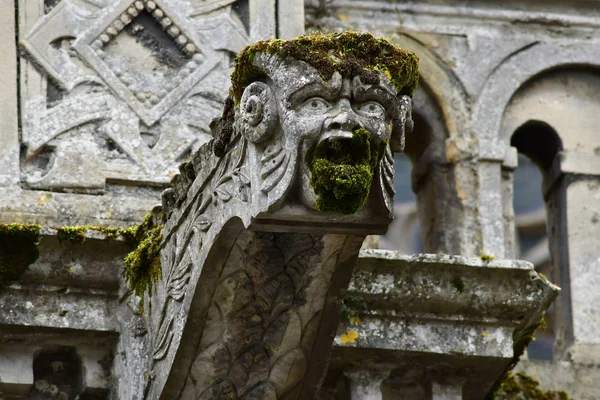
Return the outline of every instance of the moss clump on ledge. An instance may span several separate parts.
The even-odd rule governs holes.
[[[57,236],[60,241],[67,241],[75,243],[84,243],[86,239],[86,231],[94,231],[102,233],[106,236],[107,239],[115,239],[120,235],[129,240],[134,240],[135,232],[138,226],[134,226],[125,228],[118,228],[87,225],[83,225],[79,226],[58,226],[52,228],[57,230]]]
[[[539,382],[532,378],[522,373],[513,374],[509,372],[501,384],[493,397],[494,400],[571,400],[565,391],[544,391],[539,388]]]
[[[413,53],[395,46],[385,39],[376,38],[369,33],[363,33],[348,31],[340,33],[306,35],[290,40],[262,40],[243,49],[236,58],[234,71],[231,76],[232,86],[229,94],[238,105],[244,89],[251,82],[264,76],[264,72],[253,65],[253,61],[255,54],[263,52],[278,55],[283,58],[290,57],[307,63],[315,68],[325,80],[329,80],[336,70],[344,76],[353,76],[360,75],[364,81],[374,83],[379,80],[379,73],[385,74],[396,88],[399,94],[412,96],[418,82],[418,57]]]
[[[383,155],[387,145],[386,141],[377,141],[363,128],[354,130],[352,139],[334,140],[336,139],[323,140],[307,152],[305,161],[311,174],[310,183],[317,197],[316,209],[325,212],[338,212],[344,214],[354,214],[363,207],[369,195],[375,168]]]
[[[137,248],[128,254],[124,260],[125,264],[124,275],[129,287],[134,294],[143,298],[146,292],[151,294],[156,282],[160,280],[162,276],[162,269],[160,257],[160,247],[162,240],[162,225],[155,226],[152,220],[152,214],[149,213],[144,220],[135,230],[134,239],[138,244]],[[140,306],[143,313],[143,300]]]
[[[464,293],[465,287],[464,283],[460,277],[455,277],[452,282],[454,287],[455,287],[457,293],[460,294]]]
[[[12,282],[18,280],[31,264],[37,260],[39,256],[39,252],[38,245],[41,226],[30,224],[18,224],[0,224],[0,289]]]
[[[486,263],[497,259],[493,256],[486,253],[485,251],[481,250],[480,253],[480,258],[483,262],[487,262]]]

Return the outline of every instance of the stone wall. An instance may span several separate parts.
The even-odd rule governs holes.
[[[515,230],[513,178],[518,167],[518,153],[527,155],[541,167],[544,185],[538,189],[546,204],[549,251],[548,278],[563,288],[552,310],[553,361],[525,360],[516,367],[539,379],[546,389],[567,389],[575,399],[596,399],[600,390],[600,301],[599,294],[600,136],[597,132],[600,54],[596,32],[600,24],[600,10],[590,1],[413,1],[306,0],[305,6],[298,0],[218,0],[210,2],[195,0],[116,1],[92,0],[5,0],[0,14],[1,60],[0,177],[0,222],[35,222],[46,226],[88,224],[122,226],[135,223],[160,200],[160,193],[178,171],[178,165],[210,138],[210,119],[219,115],[226,93],[233,56],[247,44],[266,37],[294,37],[302,31],[354,29],[373,32],[419,54],[422,83],[413,98],[414,133],[407,138],[406,151],[412,162],[412,186],[417,198],[414,214],[419,223],[424,252],[516,259],[520,256]],[[134,364],[142,363],[145,332],[118,276],[124,243],[93,240],[74,249],[49,234],[43,239],[44,255],[19,284],[1,297],[3,308],[0,360],[0,390],[19,399],[31,390],[48,391],[46,384],[34,385],[34,375],[67,395],[108,396],[111,389],[118,398],[132,398],[144,390]],[[83,374],[84,388],[46,372],[50,363],[59,362],[68,370]],[[132,384],[116,387],[105,375],[115,351],[114,372]],[[399,245],[410,223],[392,226],[391,245]],[[376,375],[370,380],[384,383],[384,398],[396,398],[390,382]],[[126,367],[125,349],[134,348],[135,356]],[[81,309],[91,310],[94,319],[76,313]]]

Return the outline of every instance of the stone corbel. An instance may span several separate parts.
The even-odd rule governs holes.
[[[399,90],[385,73],[369,70],[335,69],[327,80],[310,63],[283,56],[277,51],[263,51],[249,56],[256,75],[268,77],[246,82],[237,97],[235,77],[231,97],[226,103],[222,117],[212,122],[215,140],[202,147],[189,162],[183,164],[163,197],[164,225],[162,251],[162,278],[148,305],[152,360],[148,368],[147,399],[205,399],[228,398],[243,399],[312,398],[323,379],[342,301],[364,236],[386,232],[393,210],[393,159],[389,142],[401,143],[410,117],[410,96],[395,96]],[[333,170],[346,172],[317,182],[316,158]],[[413,54],[395,48],[398,57],[406,57],[409,67],[417,69]],[[351,34],[340,34],[331,46],[352,39]],[[281,43],[259,42],[258,48]],[[238,58],[237,69],[244,58],[244,51]],[[360,37],[373,43],[370,35]]]

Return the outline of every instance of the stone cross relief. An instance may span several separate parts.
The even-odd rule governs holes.
[[[22,143],[26,148],[22,169],[22,180],[29,189],[60,190],[99,194],[104,192],[107,180],[136,182],[136,184],[168,183],[180,163],[210,138],[209,121],[219,114],[227,88],[232,58],[250,41],[235,0],[64,0],[57,2],[21,0],[21,45],[23,51],[21,80],[22,94]]]
[[[319,35],[336,55],[328,74],[318,69],[321,64],[283,55],[278,46],[310,39],[303,37],[290,41],[262,41],[245,49],[237,60],[230,92],[221,116],[211,123],[214,139],[202,146],[189,162],[184,163],[163,196],[164,226],[162,248],[162,278],[143,308],[151,310],[147,320],[150,343],[144,399],[294,399],[314,397],[324,377],[342,303],[364,236],[383,233],[391,220],[393,196],[393,160],[390,143],[401,146],[406,128],[412,128],[410,95],[417,82],[401,76],[417,74],[417,59],[412,53],[396,48],[397,56],[406,58],[406,71],[393,71],[401,77],[392,82],[393,74],[383,69],[369,69],[370,58],[360,52],[345,54],[335,43],[350,46],[357,34]],[[369,34],[357,36],[366,43],[379,43]],[[386,41],[386,48],[373,50],[386,54],[393,49]]]

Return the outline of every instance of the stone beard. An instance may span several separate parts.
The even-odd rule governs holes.
[[[408,96],[396,97],[397,90],[384,73],[357,74],[353,76],[335,71],[329,80],[325,81],[314,67],[305,62],[270,54],[258,53],[253,64],[260,66],[266,77],[247,86],[236,109],[234,129],[258,147],[264,149],[260,164],[261,190],[266,193],[277,191],[279,200],[292,190],[300,203],[312,210],[353,214],[362,208],[369,197],[374,177],[377,173],[393,134],[403,137],[405,124],[410,118],[410,100]]]

